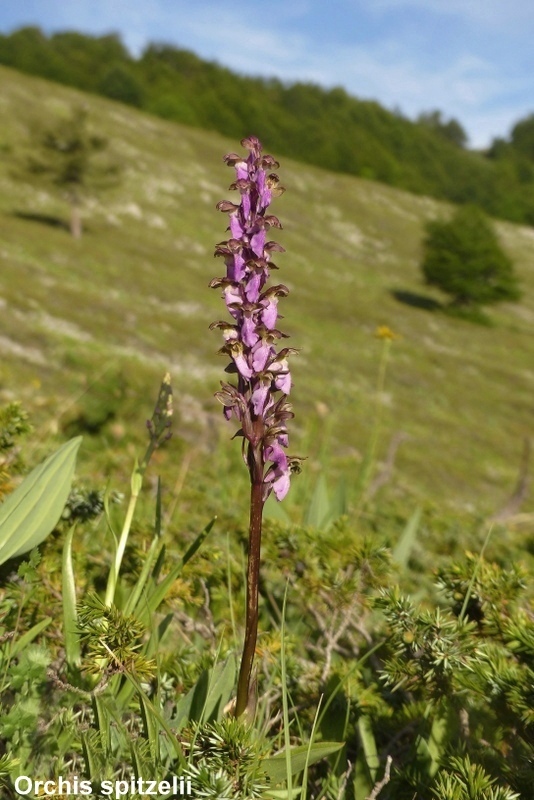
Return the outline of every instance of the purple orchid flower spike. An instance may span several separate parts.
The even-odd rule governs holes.
[[[230,240],[216,244],[215,255],[225,258],[226,275],[211,282],[210,287],[222,289],[227,309],[234,323],[215,322],[211,327],[221,328],[226,342],[219,352],[231,358],[226,371],[237,376],[237,394],[232,405],[218,393],[225,407],[225,417],[234,416],[241,424],[241,434],[249,445],[245,457],[254,484],[261,471],[263,503],[276,487],[275,496],[280,501],[289,489],[291,471],[294,467],[294,460],[286,456],[281,460],[276,445],[287,447],[287,408],[283,419],[269,413],[280,393],[287,396],[292,385],[287,356],[297,352],[293,347],[277,351],[277,341],[287,337],[276,328],[279,300],[288,294],[288,288],[282,284],[267,286],[271,271],[277,267],[271,260],[272,252],[284,252],[284,248],[276,242],[266,240],[270,227],[281,227],[278,219],[266,213],[273,197],[281,195],[284,190],[273,170],[280,166],[273,157],[262,153],[262,147],[257,137],[247,137],[240,143],[249,151],[246,158],[232,152],[224,158],[226,164],[235,168],[236,179],[229,188],[240,193],[240,204],[222,200],[216,207],[229,215]],[[272,430],[277,431],[274,441]]]
[[[240,202],[221,201],[216,208],[229,215],[229,239],[216,245],[215,255],[224,259],[227,275],[211,280],[210,287],[220,289],[232,322],[216,321],[209,327],[221,329],[225,342],[219,353],[231,358],[225,372],[236,377],[236,384],[221,382],[221,390],[215,394],[223,405],[226,419],[235,418],[241,426],[237,434],[243,437],[243,456],[250,473],[251,491],[246,633],[235,708],[236,717],[248,708],[250,679],[257,635],[258,613],[258,586],[263,505],[272,492],[279,502],[289,491],[291,474],[300,470],[300,458],[286,455],[288,443],[287,421],[294,416],[287,398],[292,386],[288,357],[298,352],[293,348],[277,349],[278,342],[288,337],[277,328],[279,299],[288,296],[289,289],[283,284],[268,286],[271,271],[278,268],[271,260],[272,253],[284,252],[284,248],[276,242],[266,240],[269,229],[282,227],[277,217],[267,213],[272,199],[281,195],[284,190],[275,171],[279,166],[272,156],[263,154],[259,140],[251,135],[240,142],[249,153],[246,157],[231,153],[223,158],[227,165],[235,168],[236,178],[229,188],[240,193]]]

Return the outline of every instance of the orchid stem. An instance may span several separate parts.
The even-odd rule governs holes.
[[[249,703],[249,688],[256,647],[258,627],[258,612],[259,578],[263,508],[264,503],[263,496],[263,482],[262,469],[256,469],[254,476],[252,473],[250,512],[248,563],[247,570],[247,596],[246,619],[244,643],[238,683],[235,713],[236,717],[240,716],[247,708]]]

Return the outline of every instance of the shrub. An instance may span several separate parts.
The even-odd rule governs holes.
[[[488,218],[476,206],[466,206],[459,209],[450,221],[432,221],[427,224],[422,269],[427,284],[436,286],[451,297],[450,306],[459,309],[467,309],[502,301],[519,299],[520,293],[511,261],[501,248],[496,235]]]

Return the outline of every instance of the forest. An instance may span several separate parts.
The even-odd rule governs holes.
[[[38,27],[26,27],[0,38],[0,64],[126,103],[169,120],[215,131],[234,138],[253,130],[271,151],[327,169],[379,181],[408,191],[458,203],[475,203],[494,216],[519,223],[534,224],[534,114],[516,123],[506,139],[495,139],[485,153],[467,150],[466,134],[458,120],[444,118],[439,109],[422,113],[416,121],[408,120],[401,112],[388,110],[375,101],[353,98],[341,87],[325,89],[311,83],[285,83],[279,80],[240,75],[216,63],[206,62],[191,52],[163,43],[150,43],[137,59],[131,56],[116,34],[95,37],[71,31],[45,35]]]

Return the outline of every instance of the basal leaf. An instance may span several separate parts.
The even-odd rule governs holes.
[[[0,565],[11,558],[24,554],[38,545],[49,535],[57,523],[63,510],[69,494],[73,477],[77,452],[83,437],[76,437],[63,445],[30,473],[0,507]]]

